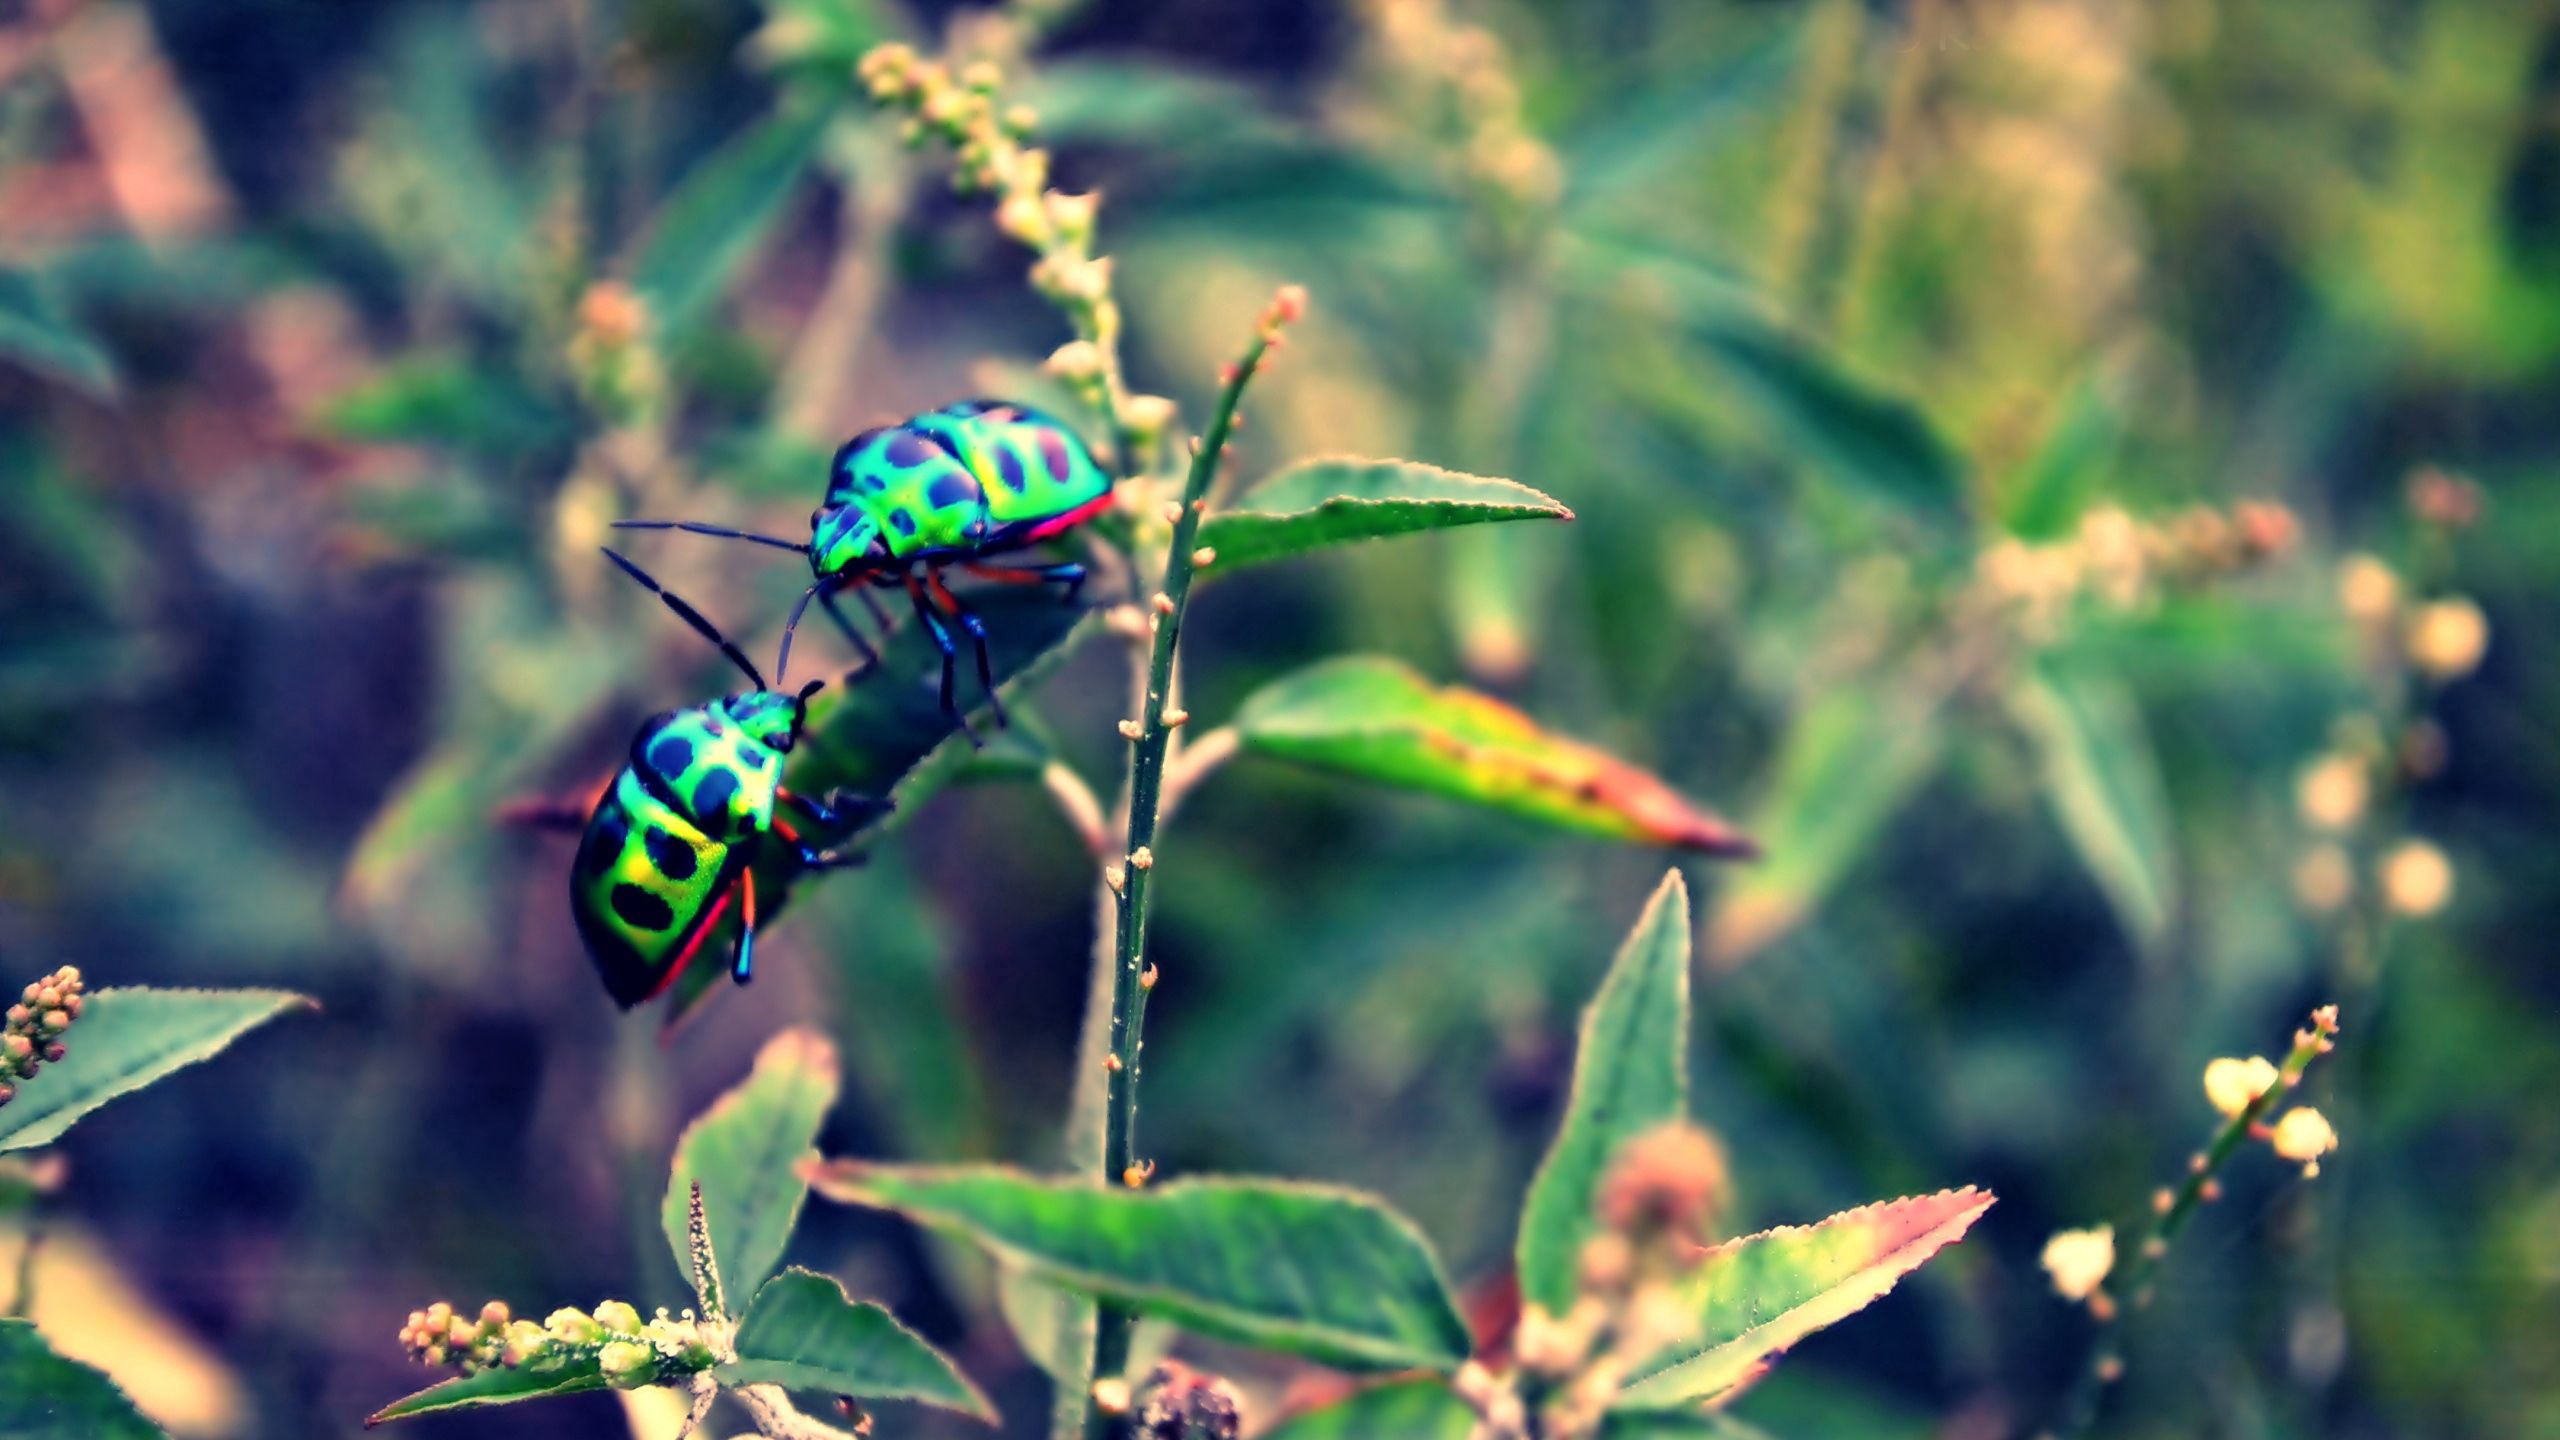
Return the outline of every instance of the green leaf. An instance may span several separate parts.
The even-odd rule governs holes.
[[[519,455],[574,438],[574,419],[529,390],[518,376],[464,356],[431,354],[405,357],[321,404],[316,427],[335,438],[361,442],[414,444],[479,455]]]
[[[1813,1226],[1780,1228],[1716,1245],[1681,1284],[1682,1300],[1699,1317],[1697,1333],[1638,1368],[1621,1394],[1618,1409],[1669,1410],[1695,1406],[1752,1377],[1771,1359],[1809,1335],[1839,1321],[1883,1296],[1903,1277],[1963,1234],[1994,1203],[1991,1194],[1970,1188],[1879,1203],[1837,1214]]]
[[[1411,461],[1332,457],[1299,462],[1258,483],[1203,523],[1198,540],[1216,552],[1213,576],[1233,567],[1292,555],[1327,546],[1452,527],[1538,518],[1572,519],[1571,511],[1548,495],[1508,480],[1465,474]]]
[[[1465,1440],[1474,1430],[1476,1416],[1440,1379],[1395,1380],[1365,1388],[1332,1403],[1285,1418],[1262,1436],[1260,1440]]]
[[[1043,1373],[1070,1393],[1082,1397],[1091,1382],[1081,1379],[1091,1364],[1092,1332],[1078,1321],[1093,1306],[1090,1298],[1011,1266],[998,1266],[996,1280],[999,1308],[1025,1354]],[[1179,1340],[1178,1328],[1157,1317],[1144,1317],[1134,1325],[1122,1374],[1134,1385],[1146,1378]]]
[[[1890,678],[1830,687],[1796,716],[1780,746],[1772,788],[1753,817],[1753,832],[1765,840],[1769,861],[1739,874],[1721,890],[1708,930],[1709,955],[1721,966],[1737,963],[1791,929],[1825,897],[1929,772],[1941,746],[1935,697],[1908,679]]]
[[[95,1369],[55,1354],[29,1320],[0,1318],[0,1436],[10,1440],[165,1440],[164,1432],[145,1418],[110,1379]]]
[[[1561,1127],[1528,1191],[1517,1242],[1517,1268],[1522,1299],[1560,1317],[1576,1297],[1579,1256],[1595,1225],[1593,1207],[1604,1172],[1621,1145],[1638,1134],[1685,1117],[1690,1006],[1691,919],[1688,892],[1678,871],[1667,873],[1620,949],[1582,1022],[1573,1086]]]
[[[1245,749],[1371,781],[1439,794],[1573,831],[1621,840],[1677,846],[1727,858],[1757,854],[1757,845],[1653,776],[1591,747],[1549,734],[1518,711],[1493,698],[1460,688],[1437,689],[1400,662],[1380,657],[1347,657],[1318,664],[1267,686],[1247,700],[1234,722]]]
[[[1749,122],[1797,67],[1807,24],[1791,17],[1772,33],[1745,44],[1736,52],[1682,67],[1674,81],[1613,105],[1593,124],[1565,138],[1560,147],[1567,184],[1564,208],[1579,216],[1624,197],[1659,198],[1660,183],[1697,170],[1702,152],[1718,127],[1734,121]]]
[[[1604,1417],[1599,1440],[1771,1440],[1764,1430],[1715,1412],[1666,1411],[1662,1412],[1623,1412]]]
[[[800,1167],[810,1156],[820,1125],[838,1093],[838,1059],[832,1044],[814,1030],[796,1028],[779,1033],[762,1048],[748,1077],[695,1119],[680,1137],[662,1212],[662,1226],[682,1274],[693,1273],[687,1228],[692,1185],[699,1183],[716,1265],[721,1308],[729,1313],[776,1268],[807,1195]]]
[[[1752,311],[1719,305],[1692,323],[1691,335],[1739,390],[1747,403],[1812,465],[1932,523],[1953,526],[1962,521],[1966,502],[1962,464],[1925,415],[1913,404],[1852,374],[1837,358],[1813,342],[1767,322]]]
[[[10,360],[38,373],[73,385],[101,398],[111,397],[118,387],[114,364],[104,349],[63,314],[50,289],[37,277],[25,271],[0,268],[0,359]]]
[[[441,1411],[499,1405],[552,1396],[573,1394],[605,1388],[606,1384],[593,1355],[565,1354],[548,1367],[500,1367],[449,1380],[409,1395],[371,1414],[364,1422],[368,1428],[390,1421]]]
[[[2062,665],[2047,657],[2018,678],[2008,693],[2010,710],[2040,755],[2044,793],[2064,834],[2137,946],[2149,950],[2166,934],[2176,895],[2175,849],[2168,802],[2156,755],[2131,698],[2109,677],[2085,667]]]
[[[954,1410],[992,1424],[997,1418],[985,1398],[948,1360],[879,1305],[851,1300],[836,1280],[793,1267],[765,1283],[755,1294],[736,1335],[737,1360],[716,1367],[715,1376],[725,1385],[773,1384],[793,1389],[874,1399],[913,1400]]]
[[[1214,1338],[1297,1354],[1349,1369],[1454,1369],[1469,1353],[1469,1336],[1428,1246],[1410,1224],[1376,1200],[1356,1193],[1288,1182],[1204,1178],[1133,1191],[989,1168],[900,1168],[841,1161],[820,1167],[811,1176],[820,1193],[843,1202],[889,1209],[972,1238],[1003,1261]]]
[[[831,116],[826,106],[785,106],[701,162],[684,177],[656,217],[632,267],[633,286],[647,301],[662,333],[683,329],[715,297],[754,249],[816,155]]]
[[[2073,387],[2061,402],[2041,445],[2000,486],[1999,516],[2004,530],[2018,538],[2041,541],[2060,539],[2096,493],[2124,437],[2125,420],[2098,379],[2092,376]]]
[[[240,1035],[292,1008],[317,1008],[309,998],[286,991],[259,989],[215,990],[115,987],[90,993],[79,1016],[63,1037],[67,1055],[19,1084],[17,1098],[0,1108],[0,1153],[46,1144],[58,1139],[78,1119],[110,1101],[220,1052]]]
[[[800,747],[789,773],[793,787],[814,795],[839,786],[875,795],[887,792],[947,742],[956,761],[969,748],[938,704],[941,656],[901,601],[893,600],[896,628],[882,647],[882,665],[820,693],[811,700],[809,728],[817,743]],[[992,586],[967,598],[988,629],[994,672],[1005,695],[1038,679],[1063,658],[1088,611],[1063,605],[1052,589]],[[814,607],[800,628],[794,662],[842,653],[843,639]],[[954,693],[983,737],[991,729],[991,717],[964,643]],[[795,673],[828,673],[822,664],[795,663]],[[859,605],[848,598],[844,606],[862,624]]]

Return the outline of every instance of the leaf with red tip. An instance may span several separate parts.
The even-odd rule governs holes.
[[[1551,734],[1508,704],[1461,687],[1437,688],[1400,662],[1381,657],[1348,657],[1315,665],[1257,691],[1240,710],[1234,725],[1246,750],[1389,785],[1448,796],[1558,827],[1618,840],[1678,846],[1722,857],[1748,857],[1759,851],[1755,843],[1646,772],[1588,745]]]
[[[1618,1400],[1622,1410],[1691,1408],[1748,1380],[1769,1358],[1873,1302],[1941,1249],[1959,1239],[1995,1201],[1990,1193],[1968,1188],[1878,1203],[1837,1214],[1812,1226],[1778,1228],[1716,1245],[1681,1288],[1701,1327],[1691,1337],[1638,1370]]]

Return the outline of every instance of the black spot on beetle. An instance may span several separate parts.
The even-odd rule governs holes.
[[[611,893],[610,904],[616,915],[626,923],[643,930],[662,931],[672,926],[674,918],[673,910],[665,900],[639,886],[626,882],[616,885]]]
[[[882,447],[880,454],[887,463],[902,468],[913,468],[940,457],[943,452],[929,440],[911,430],[900,430],[889,437]]]
[[[983,501],[983,492],[973,477],[964,472],[941,474],[932,481],[925,495],[928,507],[937,509],[971,504]]]
[[[1001,486],[1010,493],[1019,494],[1024,490],[1026,479],[1020,453],[1013,445],[998,445],[997,466],[997,477]]]
[[[918,533],[918,524],[913,514],[903,507],[889,512],[888,519],[891,526],[903,536],[912,537]]]
[[[660,826],[651,825],[643,833],[644,843],[649,860],[656,869],[670,880],[681,882],[690,879],[698,870],[699,856],[695,848]]]
[[[693,800],[696,816],[707,823],[716,821],[726,810],[739,789],[736,777],[727,768],[714,768],[694,787]]]
[[[1038,432],[1038,442],[1044,464],[1053,480],[1061,484],[1070,481],[1072,460],[1065,438],[1056,430],[1044,428]]]
[[[628,816],[619,804],[608,804],[596,817],[594,827],[581,856],[586,871],[591,875],[600,876],[610,871],[618,860],[628,838],[629,828]]]
[[[660,738],[649,747],[647,754],[648,764],[662,776],[671,780],[681,775],[691,766],[693,759],[692,745],[681,736],[668,735]]]

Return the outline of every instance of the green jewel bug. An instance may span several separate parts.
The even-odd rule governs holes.
[[[752,661],[695,609],[617,552],[603,553],[717,648],[748,677],[754,688],[708,703],[658,714],[637,729],[624,767],[607,783],[586,819],[570,880],[571,908],[578,930],[609,994],[626,1010],[667,990],[737,909],[730,973],[739,985],[751,980],[758,907],[754,866],[769,843],[781,843],[804,872],[857,863],[860,858],[821,848],[813,840],[848,834],[861,821],[887,808],[887,802],[836,792],[821,800],[795,793],[781,784],[782,768],[805,727],[807,700],[826,683],[812,680],[793,693],[769,688]],[[520,813],[532,823],[575,822],[573,810]]]
[[[1008,721],[996,688],[984,625],[948,587],[943,573],[954,565],[984,579],[1013,584],[1060,584],[1064,603],[1073,604],[1087,575],[1076,562],[1021,565],[986,563],[1060,534],[1109,508],[1112,478],[1072,429],[1052,415],[1015,402],[975,398],[857,434],[836,452],[823,502],[811,515],[811,540],[805,543],[694,522],[625,519],[616,528],[669,529],[741,540],[806,554],[815,578],[794,608],[783,636],[778,668],[786,671],[792,638],[809,603],[815,599],[870,664],[878,654],[837,605],[837,594],[852,589],[884,631],[891,622],[870,589],[902,589],[941,656],[941,708],[974,744],[978,741],[955,702],[956,626],[974,645],[979,680],[1000,726]]]

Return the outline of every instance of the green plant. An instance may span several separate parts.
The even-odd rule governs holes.
[[[25,1232],[5,1317],[0,1319],[0,1434],[113,1440],[161,1434],[108,1379],[89,1367],[53,1354],[32,1319],[36,1304],[35,1281],[49,1199],[64,1179],[58,1154],[29,1161],[8,1154],[57,1144],[78,1121],[108,1103],[218,1054],[251,1029],[310,1002],[302,996],[275,990],[206,990],[127,986],[90,991],[79,969],[67,965],[24,986],[0,1034],[0,1128],[0,1218],[17,1215]]]
[[[832,1278],[779,1264],[807,1191],[799,1174],[839,1084],[834,1048],[814,1033],[793,1029],[767,1042],[748,1077],[695,1119],[678,1142],[662,1215],[676,1264],[689,1276],[697,1307],[644,1320],[633,1304],[618,1300],[554,1311],[541,1323],[517,1319],[502,1301],[465,1315],[442,1301],[411,1314],[400,1338],[416,1360],[464,1373],[381,1408],[367,1425],[433,1413],[611,1388],[676,1387],[691,1397],[687,1434],[701,1426],[721,1396],[732,1397],[763,1435],[783,1440],[820,1440],[848,1433],[799,1410],[791,1392],[839,1397],[862,1433],[856,1399],[905,1398],[992,1420],[986,1400],[951,1363],[877,1304],[853,1301]]]
[[[1192,1177],[1156,1187],[1102,1187],[996,1167],[928,1168],[834,1160],[810,1171],[821,1195],[904,1214],[975,1241],[1015,1272],[1198,1334],[1363,1373],[1423,1372],[1423,1378],[1390,1379],[1283,1424],[1291,1440],[1375,1434],[1553,1440],[1607,1433],[1692,1433],[1792,1344],[1869,1304],[1969,1228],[1993,1198],[1972,1188],[1874,1204],[1815,1223],[1711,1243],[1729,1189],[1721,1147],[1688,1122],[1690,919],[1687,890],[1676,871],[1666,878],[1616,956],[1585,1018],[1567,1113],[1522,1209],[1515,1253],[1523,1310],[1511,1336],[1472,1336],[1427,1241],[1382,1201],[1354,1192],[1290,1181]],[[1128,1408],[1133,1379],[1105,1369],[1091,1391],[1106,1418]]]

